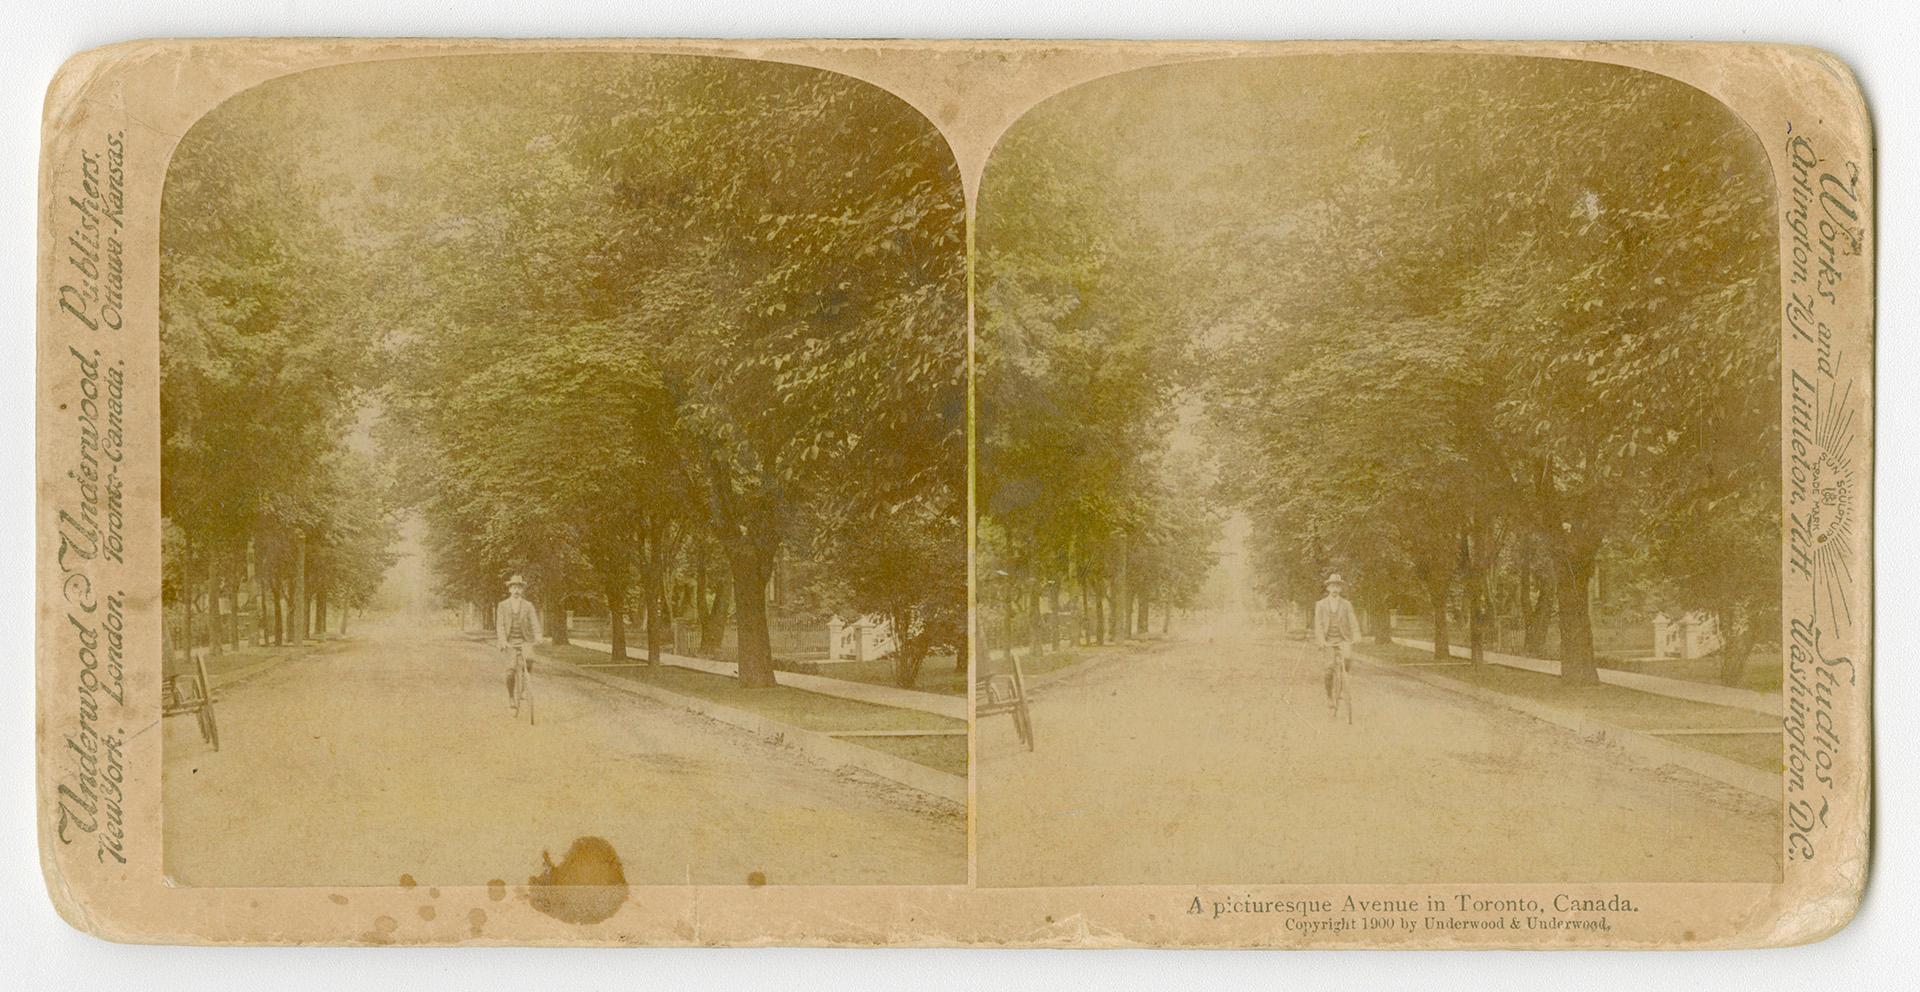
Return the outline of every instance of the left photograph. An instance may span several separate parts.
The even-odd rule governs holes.
[[[879,87],[823,69],[715,56],[571,54],[417,57],[305,71],[243,91],[202,117],[173,152],[161,206],[161,512],[163,517],[162,858],[177,886],[529,885],[959,885],[967,882],[966,230],[963,186],[949,145],[925,116]]]

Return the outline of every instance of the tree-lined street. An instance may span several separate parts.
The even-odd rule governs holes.
[[[1761,143],[1706,94],[1647,72],[1540,60],[1408,56],[1345,73],[1337,60],[1242,61],[1111,77],[1058,95],[1027,114],[998,145],[982,183],[979,237],[980,550],[992,578],[988,640],[1039,645],[1038,630],[1072,612],[1072,639],[1102,643],[1143,630],[1151,612],[1193,604],[1222,518],[1243,513],[1257,536],[1249,554],[1268,604],[1312,603],[1328,573],[1342,572],[1369,627],[1384,632],[1390,613],[1425,617],[1439,659],[1451,643],[1555,658],[1569,683],[1594,684],[1597,654],[1616,649],[1657,612],[1711,616],[1722,634],[1719,679],[1740,684],[1759,645],[1779,641],[1780,430],[1776,252],[1771,181]]]
[[[634,883],[952,883],[964,878],[965,817],[924,794],[799,759],[798,752],[550,665],[536,681],[537,728],[505,717],[499,659],[458,635],[490,636],[511,575],[522,579],[514,633],[578,662],[570,632],[601,646],[594,663],[672,683],[661,662],[670,648],[729,671],[700,677],[704,691],[789,728],[888,732],[887,709],[778,687],[774,671],[826,662],[833,617],[870,631],[850,657],[899,689],[920,688],[928,659],[966,669],[966,261],[963,190],[954,157],[930,121],[884,90],[844,75],[774,61],[581,53],[367,62],[285,76],[237,94],[183,135],[168,172],[161,272],[164,603],[174,697],[197,706],[200,656],[214,672],[263,668],[217,694],[218,752],[207,751],[186,720],[167,721],[167,864],[184,882],[233,885],[513,880],[584,834],[610,841]],[[957,719],[938,717],[929,741],[907,733],[841,752],[849,769],[892,754],[898,779],[932,767],[945,796],[965,761]]]
[[[1601,708],[1654,719],[1669,703],[1602,694],[1601,662],[1668,674],[1655,643],[1674,617],[1714,635],[1687,649],[1724,686],[1778,693],[1759,660],[1780,637],[1780,415],[1777,218],[1764,146],[1721,103],[1669,78],[1607,64],[1406,52],[1390,56],[1227,60],[1113,75],[1067,90],[1029,110],[998,142],[981,183],[977,256],[979,664],[1011,683],[1012,656],[1037,673],[1096,658],[1040,692],[1031,712],[1038,748],[1026,752],[1003,719],[983,726],[976,752],[980,879],[999,886],[1235,882],[1766,879],[1777,874],[1779,806],[1724,786],[1778,769],[1751,723],[1682,731],[1745,767],[1681,758],[1722,778],[1635,768],[1608,748],[1479,698],[1492,652],[1536,659],[1528,690],[1585,719]],[[1382,668],[1355,676],[1356,726],[1330,725],[1303,639],[1317,616],[1402,664],[1450,665],[1459,642],[1475,675],[1447,688]],[[1226,620],[1243,612],[1277,619],[1264,638]],[[1400,627],[1431,645],[1424,659],[1391,640]],[[1337,573],[1347,601],[1321,600]]]
[[[883,90],[842,75],[764,61],[578,55],[345,66],[324,73],[326,88],[284,78],[238,95],[186,135],[169,171],[163,271],[163,511],[168,528],[166,601],[174,640],[215,650],[303,641],[370,603],[406,519],[417,519],[444,600],[476,607],[485,624],[509,574],[526,575],[530,596],[551,620],[573,612],[603,619],[614,659],[639,627],[651,662],[684,624],[707,656],[726,652],[744,686],[771,686],[781,627],[824,627],[830,615],[883,617],[898,634],[894,680],[911,688],[930,655],[965,658],[966,266],[962,189],[952,155],[930,122]]]

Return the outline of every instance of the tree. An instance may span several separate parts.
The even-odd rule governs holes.
[[[584,101],[567,149],[607,181],[606,202],[621,221],[605,251],[604,285],[632,327],[655,329],[683,392],[678,415],[707,496],[708,528],[728,557],[739,638],[739,679],[748,686],[773,684],[766,595],[773,562],[806,497],[848,464],[883,464],[897,471],[874,497],[874,505],[904,506],[956,461],[964,295],[963,208],[955,163],[934,128],[887,93],[845,77],[801,68],[715,59],[659,60],[609,81],[600,99]],[[665,271],[647,264],[665,257]]]
[[[1394,464],[1412,467],[1449,446],[1472,462],[1454,486],[1431,488],[1409,507],[1440,505],[1456,513],[1389,516],[1406,535],[1399,552],[1427,591],[1437,627],[1444,629],[1449,589],[1462,578],[1475,622],[1484,613],[1486,578],[1510,532],[1525,539],[1519,561],[1545,560],[1553,576],[1563,675],[1573,682],[1595,679],[1587,588],[1606,542],[1633,539],[1652,521],[1671,514],[1669,477],[1697,477],[1682,462],[1734,439],[1738,457],[1775,475],[1762,433],[1727,419],[1773,387],[1771,340],[1754,330],[1771,325],[1770,200],[1763,155],[1737,122],[1705,94],[1649,74],[1598,65],[1453,57],[1380,64],[1380,78],[1332,84],[1367,89],[1374,112],[1332,127],[1315,166],[1305,168],[1319,199],[1279,204],[1223,231],[1243,269],[1284,270],[1287,293],[1261,294],[1251,310],[1272,316],[1265,336],[1280,359],[1316,360],[1316,340],[1342,353],[1365,356],[1369,339],[1410,327],[1466,333],[1457,361],[1434,363],[1432,404],[1454,399],[1450,427],[1419,418],[1424,405],[1376,421],[1372,436],[1388,447],[1396,430],[1421,436],[1421,449],[1396,453]],[[1410,391],[1375,362],[1341,378],[1370,390]],[[1283,467],[1286,454],[1254,443],[1249,452]],[[1736,529],[1772,541],[1757,515]],[[1245,349],[1228,350],[1226,375],[1239,372]],[[1371,493],[1399,483],[1354,476]],[[1765,591],[1771,580],[1749,571],[1743,585]]]
[[[1007,576],[1033,611],[1041,589],[1076,588],[1093,603],[1095,640],[1133,634],[1140,577],[1132,572],[1137,547],[1170,533],[1154,502],[1167,491],[1162,458],[1174,428],[1178,393],[1189,368],[1189,334],[1177,306],[1178,270],[1162,253],[1157,233],[1130,209],[1109,161],[1093,146],[1056,132],[1045,118],[1015,126],[995,153],[982,187],[978,243],[978,507],[1006,539],[997,554],[983,554],[982,567]]]
[[[358,292],[365,276],[313,190],[325,184],[297,146],[304,104],[249,90],[202,120],[183,138],[169,166],[161,233],[161,513],[178,529],[176,594],[190,604],[204,582],[216,614],[221,589],[236,603],[250,557],[258,574],[274,578],[274,603],[294,591],[291,631],[275,622],[274,642],[306,635],[309,546],[344,573],[379,564],[381,530],[346,525],[375,511],[328,502],[354,468],[342,448],[372,377],[370,326]],[[333,534],[346,543],[321,547]],[[373,557],[349,564],[348,553]]]

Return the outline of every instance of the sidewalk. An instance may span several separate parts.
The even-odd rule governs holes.
[[[951,696],[813,675],[780,671],[775,673],[776,682],[783,686],[876,705],[913,710],[964,721],[968,718],[968,700],[961,696]],[[664,664],[728,677],[737,676],[737,664],[662,652],[661,659]],[[569,643],[575,646],[605,652],[611,652],[611,644],[570,638]],[[626,650],[626,657],[644,662],[646,655],[644,647],[630,646]]]
[[[237,650],[229,649],[215,655],[205,646],[195,647],[192,651],[192,659],[206,663],[210,687],[218,690],[290,661],[308,657],[331,646],[346,644],[348,639],[337,637],[327,640],[309,640],[301,644],[288,644],[280,646],[264,646],[248,644]]]
[[[1603,668],[1597,672],[1601,682],[1652,694],[1741,709],[1774,717],[1782,716],[1781,696],[1742,689]],[[1556,676],[1560,675],[1560,664],[1556,661],[1484,650],[1483,656],[1489,663]],[[1431,652],[1433,641],[1395,636],[1394,643]],[[1450,645],[1452,657],[1470,659],[1470,648],[1460,645]]]

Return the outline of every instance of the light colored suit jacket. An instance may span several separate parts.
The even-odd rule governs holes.
[[[495,625],[497,644],[503,648],[508,644],[508,633],[512,627],[516,615],[521,619],[525,630],[530,634],[529,643],[539,641],[543,637],[538,611],[530,601],[523,598],[517,601],[510,597],[498,603],[496,608]]]
[[[1313,626],[1314,643],[1323,646],[1329,644],[1331,635],[1337,635],[1337,639],[1349,644],[1357,642],[1360,637],[1360,627],[1351,602],[1343,597],[1337,599],[1330,595],[1315,603]]]

